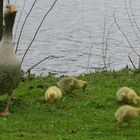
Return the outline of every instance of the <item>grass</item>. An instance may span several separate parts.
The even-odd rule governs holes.
[[[79,76],[80,79],[86,80],[89,84],[84,94],[81,90],[75,90],[72,95],[64,96],[59,102],[55,103],[44,104],[42,101],[45,91],[47,87],[55,84],[59,79],[51,76],[45,77],[36,77],[30,80],[25,79],[25,81],[20,83],[18,87],[14,92],[13,97],[11,104],[11,108],[12,115],[8,117],[0,117],[0,139],[5,140],[9,139],[10,140],[93,140],[139,140],[140,134],[139,132],[140,128],[140,119],[133,120],[134,127],[128,127],[127,124],[123,124],[121,130],[117,131],[114,129],[115,123],[114,113],[118,107],[122,105],[116,101],[116,93],[117,89],[121,86],[127,86],[133,88],[140,96],[140,74],[131,74],[127,71],[119,71],[117,72],[104,72],[87,74]],[[4,108],[6,103],[6,97],[2,96],[0,104],[0,108],[1,112]],[[140,108],[140,105],[135,106]],[[46,81],[43,83],[42,81]]]

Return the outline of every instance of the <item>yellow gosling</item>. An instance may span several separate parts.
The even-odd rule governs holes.
[[[132,89],[127,87],[121,87],[117,92],[116,94],[117,98],[117,100],[125,103],[128,103],[129,101],[135,104],[140,103],[140,97],[136,94],[138,93],[134,93],[136,92]]]
[[[66,77],[62,79],[57,83],[57,85],[63,92],[67,93],[71,93],[73,90],[78,89],[83,89],[83,91],[84,91],[88,84],[86,81],[75,79],[77,78],[71,77]]]
[[[77,80],[77,82],[75,84],[76,89],[80,89],[79,88],[83,89],[83,91],[84,91],[88,84],[86,81],[81,80]]]
[[[45,100],[47,101],[51,101],[51,102],[55,101],[60,100],[62,96],[62,92],[61,91],[58,87],[54,86],[52,86],[48,88],[45,94]]]
[[[130,120],[131,122],[131,120],[136,118],[140,116],[140,108],[136,108],[128,105],[123,105],[125,106],[122,106],[118,109],[117,110],[115,113],[115,117],[117,121],[116,124],[116,128],[119,129],[122,122],[123,123],[128,123],[129,126],[131,126]]]

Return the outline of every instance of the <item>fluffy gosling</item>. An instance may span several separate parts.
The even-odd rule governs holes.
[[[116,94],[117,98],[117,100],[125,103],[128,103],[129,101],[135,104],[140,103],[140,98],[135,92],[133,89],[126,87],[121,87],[117,92]]]
[[[53,102],[54,101],[60,100],[62,96],[62,92],[61,91],[58,87],[54,86],[52,86],[48,88],[45,94],[45,98],[46,102],[49,101]]]
[[[131,125],[130,120],[131,122],[131,120],[140,116],[140,108],[136,108],[128,105],[123,105],[125,106],[122,106],[118,109],[117,110],[115,113],[115,117],[117,121],[116,124],[116,128],[119,129],[120,128],[120,124],[125,122],[126,124],[127,122],[130,127]]]
[[[84,91],[88,84],[86,81],[75,79],[77,78],[71,77],[66,77],[62,79],[57,83],[57,85],[63,92],[67,93],[71,93],[73,90],[78,89],[82,89]]]

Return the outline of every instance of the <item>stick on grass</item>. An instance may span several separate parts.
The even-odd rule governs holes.
[[[35,67],[46,60],[46,59],[53,58],[63,58],[61,56],[57,57],[59,56],[55,56],[51,55],[52,56],[47,56],[47,57],[41,60],[34,65],[30,68],[24,73],[22,74],[26,74],[29,70],[30,71]]]
[[[134,68],[135,70],[136,68],[130,56],[128,54],[128,57],[131,63]]]

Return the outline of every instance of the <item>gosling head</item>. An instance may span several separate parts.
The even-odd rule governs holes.
[[[49,97],[51,99],[49,100],[53,102],[54,101],[56,101],[55,94],[55,92],[52,92]]]
[[[86,86],[87,88],[88,83],[85,81],[81,81],[83,80],[80,81],[82,90],[85,91]]]
[[[137,111],[140,117],[140,108],[138,108]]]
[[[136,104],[140,103],[140,97],[136,97],[133,99],[133,103]]]

